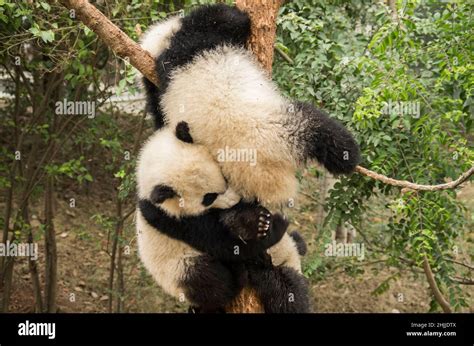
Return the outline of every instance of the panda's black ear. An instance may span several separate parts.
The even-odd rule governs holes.
[[[177,196],[177,194],[175,190],[169,186],[165,185],[156,185],[153,190],[150,197],[150,201],[155,204],[159,204],[170,198]]]
[[[177,124],[175,133],[177,138],[184,142],[189,143],[193,143],[193,139],[190,134],[189,129],[188,123],[184,121],[182,121]]]

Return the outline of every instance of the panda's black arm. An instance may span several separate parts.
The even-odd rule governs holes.
[[[294,115],[293,119],[297,121],[303,119],[304,126],[295,126],[301,129],[297,131],[297,141],[303,144],[303,155],[305,159],[316,159],[330,172],[334,174],[347,174],[353,171],[360,160],[360,151],[359,146],[350,132],[341,124],[336,120],[331,118],[323,111],[308,103],[300,102],[295,103],[296,112],[302,112],[302,117]]]
[[[220,213],[225,212],[217,209],[210,210],[205,214],[193,217],[186,217],[178,219],[170,216],[147,200],[143,199],[139,201],[138,206],[145,220],[158,231],[163,233],[172,238],[182,241],[198,250],[222,260],[239,261],[256,257],[264,251],[278,242],[284,234],[286,227],[273,227],[271,232],[264,239],[260,240],[255,239],[244,241],[233,236],[229,230],[220,220]]]

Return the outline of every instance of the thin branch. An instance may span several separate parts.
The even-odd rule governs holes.
[[[452,313],[452,310],[449,304],[444,297],[439,289],[439,288],[434,278],[433,271],[432,273],[431,267],[426,256],[424,258],[423,264],[423,268],[432,292],[433,293],[436,300],[442,308],[445,313]]]
[[[474,285],[474,281],[464,278],[453,276],[451,276],[450,279],[455,282],[461,285]]]
[[[474,270],[474,266],[467,263],[458,261],[451,259],[445,258],[445,260],[451,262],[465,267],[471,270]]]
[[[294,63],[294,62],[282,49],[275,45],[274,49],[282,58],[290,64],[293,65]]]
[[[474,175],[474,166],[467,171],[462,174],[459,178],[451,182],[437,185],[424,185],[413,183],[412,182],[393,179],[360,166],[356,166],[356,171],[361,174],[390,185],[406,188],[413,190],[428,191],[436,191],[456,188],[458,186],[468,180],[470,176]]]

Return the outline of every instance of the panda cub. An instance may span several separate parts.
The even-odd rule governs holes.
[[[264,208],[253,203],[242,202],[237,194],[228,187],[219,167],[205,147],[193,143],[187,124],[182,122],[173,130],[169,127],[156,131],[145,144],[140,154],[137,170],[137,178],[139,202],[136,221],[139,252],[145,266],[164,290],[176,298],[184,298],[205,311],[214,311],[227,305],[240,291],[244,285],[249,284],[259,292],[266,312],[304,312],[309,308],[308,293],[305,281],[298,270],[284,265],[273,269],[267,249],[277,244],[286,257],[295,247],[294,242],[289,250],[281,243],[288,224],[279,214],[272,215]],[[288,295],[294,295],[296,303],[286,301]],[[297,232],[293,237],[301,245]],[[291,255],[299,258],[298,252]]]
[[[191,134],[196,143],[204,145],[219,162],[223,173],[230,186],[247,201],[257,200],[266,207],[279,208],[295,198],[297,188],[296,169],[308,160],[316,159],[333,174],[343,174],[352,172],[359,161],[359,147],[347,129],[311,104],[285,99],[251,53],[244,48],[250,33],[250,19],[248,15],[236,8],[221,4],[198,7],[184,18],[174,17],[153,26],[145,33],[141,44],[155,59],[160,89],[144,78],[148,110],[154,115],[156,129],[166,125],[174,126],[183,121],[189,124]],[[226,150],[241,150],[255,150],[257,164],[228,160],[218,160]]]

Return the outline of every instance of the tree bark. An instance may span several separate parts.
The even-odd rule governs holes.
[[[45,251],[46,249],[45,259],[45,312],[52,313],[57,312],[56,296],[57,294],[57,249],[54,222],[53,200],[54,188],[54,177],[49,175],[46,179],[45,208],[45,223],[46,227],[45,232]]]
[[[427,257],[425,254],[423,262],[423,268],[429,284],[431,290],[436,300],[441,307],[445,313],[452,313],[452,309],[449,303],[445,298],[441,292],[436,282]]]
[[[251,36],[248,42],[248,47],[256,56],[258,60],[271,77],[273,60],[274,44],[276,33],[276,18],[281,2],[280,0],[263,0],[259,1],[251,0],[236,0],[236,6],[240,9],[246,11],[249,15],[251,19]],[[241,292],[225,310],[229,313],[264,313],[264,309],[259,298],[254,290],[249,287],[245,287]]]
[[[276,34],[276,18],[281,4],[281,0],[262,0],[258,1],[252,0],[236,0],[236,6],[240,9],[245,11],[250,15],[251,21],[251,36],[248,42],[248,47],[256,56],[258,60],[264,68],[271,75],[274,51],[274,45]]]

